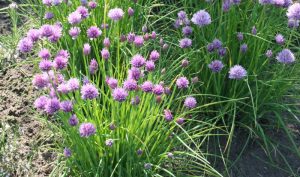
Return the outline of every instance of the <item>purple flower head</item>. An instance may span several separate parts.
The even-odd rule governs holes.
[[[68,148],[64,148],[64,156],[68,158],[69,157],[73,154],[72,153],[70,149]]]
[[[299,20],[289,19],[288,22],[288,27],[291,28],[295,28],[299,27]]]
[[[204,10],[199,10],[201,11],[196,12],[193,16],[191,20],[194,24],[199,26],[200,27],[201,27],[211,24],[211,18],[209,13]]]
[[[44,48],[42,49],[41,49],[38,55],[40,58],[47,60],[51,57],[51,55],[48,49]]]
[[[213,52],[215,49],[213,43],[209,43],[207,46],[207,51],[209,52]]]
[[[228,12],[230,10],[231,4],[230,0],[224,0],[222,6],[222,8],[224,12]]]
[[[46,87],[47,87],[49,82],[47,76],[43,74],[36,74],[33,79],[32,82],[33,86],[34,86],[39,89]]]
[[[108,60],[110,56],[110,54],[107,48],[103,48],[101,52],[101,55],[104,60]]]
[[[108,139],[105,141],[105,145],[109,147],[113,147],[112,146],[114,142],[113,139]]]
[[[49,36],[53,35],[54,30],[53,32],[53,26],[51,25],[46,24],[42,26],[41,25],[40,32],[41,37],[51,37]]]
[[[270,4],[272,4],[273,0],[259,0],[259,3],[263,5]]]
[[[45,110],[47,114],[52,115],[56,112],[59,111],[60,107],[60,103],[58,99],[56,98],[49,98],[45,107]]]
[[[87,43],[85,43],[83,47],[83,51],[84,55],[89,55],[91,51],[91,46]]]
[[[241,0],[231,0],[231,4],[232,3],[236,5],[240,4],[241,2]]]
[[[179,42],[180,49],[181,48],[188,48],[192,46],[192,40],[188,38],[183,38],[185,39],[181,39]]]
[[[218,49],[222,47],[222,42],[218,39],[214,39],[212,43],[214,47],[214,49]]]
[[[151,52],[149,58],[149,60],[151,60],[155,62],[156,61],[160,58],[160,54],[156,51],[158,50],[154,50],[152,51]]]
[[[62,34],[62,28],[60,26],[54,25],[53,28],[53,33],[52,35],[48,37],[48,39],[51,43],[55,43],[61,38]]]
[[[223,48],[218,49],[218,53],[220,57],[224,57],[226,54],[226,48],[222,47]]]
[[[141,89],[145,92],[150,93],[148,92],[152,92],[153,88],[153,86],[152,82],[148,81],[146,81],[141,85]]]
[[[70,91],[74,91],[79,89],[80,84],[78,79],[76,78],[70,78],[67,83],[68,87],[69,87]]]
[[[137,155],[140,156],[143,154],[143,150],[142,149],[138,149],[137,151]]]
[[[127,37],[127,41],[131,43],[134,42],[135,38],[135,34],[130,32],[131,33],[128,33]]]
[[[83,85],[89,84],[90,82],[91,81],[87,78],[89,77],[84,76],[82,79]]]
[[[238,40],[241,41],[244,39],[243,33],[239,32],[238,31],[237,36]]]
[[[156,95],[162,95],[164,92],[164,87],[162,85],[158,84],[154,85],[154,86],[152,90],[152,92]]]
[[[157,36],[155,31],[152,31],[151,35],[151,39],[156,39],[156,35]]]
[[[95,9],[97,6],[97,2],[93,1],[91,1],[88,3],[88,7],[92,9]]]
[[[164,89],[164,93],[167,95],[171,94],[171,89],[169,87],[165,87]]]
[[[96,26],[92,26],[87,30],[87,34],[88,38],[93,39],[94,39],[98,37],[102,34],[102,31]]]
[[[273,54],[272,50],[267,50],[265,55],[266,55],[267,58],[271,58]]]
[[[152,168],[152,164],[148,163],[146,163],[145,162],[144,167],[146,170],[150,170]]]
[[[68,17],[68,21],[71,25],[75,25],[80,23],[82,19],[82,18],[81,14],[77,11],[73,11],[75,12],[70,13]]]
[[[46,12],[44,16],[44,19],[50,20],[51,19],[55,16],[54,15],[52,12]]]
[[[91,75],[95,74],[98,70],[98,64],[96,60],[94,59],[93,58],[90,62],[89,69],[89,71]]]
[[[108,17],[112,20],[117,21],[123,18],[124,14],[124,11],[122,9],[118,8],[116,8],[109,10],[108,15]]]
[[[178,19],[183,20],[187,18],[187,15],[185,11],[179,11],[177,15],[178,17]]]
[[[254,36],[255,35],[257,34],[257,30],[255,26],[253,26],[251,32]]]
[[[217,60],[215,60],[211,62],[208,66],[213,72],[220,72],[224,66],[222,62],[223,61]]]
[[[149,30],[148,29],[146,25],[143,25],[142,28],[142,32],[145,33]]]
[[[79,122],[77,116],[74,114],[70,116],[72,117],[69,118],[69,121],[68,121],[71,126],[76,126]]]
[[[116,125],[114,123],[110,123],[109,128],[111,130],[115,130],[116,129]]]
[[[59,56],[55,57],[55,58],[53,62],[53,67],[56,69],[61,70],[67,67],[68,62],[68,58],[62,57],[63,56]]]
[[[106,82],[108,86],[112,89],[113,89],[117,88],[118,84],[118,80],[114,78],[110,77],[108,77],[107,79],[106,77]]]
[[[129,79],[125,80],[123,84],[123,88],[128,91],[132,91],[137,89],[138,88],[137,81],[133,79]]]
[[[31,51],[33,47],[33,42],[30,38],[26,37],[26,38],[21,39],[18,44],[18,50],[23,53],[27,53]]]
[[[60,104],[60,109],[65,112],[71,112],[73,109],[73,105],[72,101],[66,100],[68,101],[62,101]]]
[[[57,6],[62,3],[62,0],[52,0],[52,5]]]
[[[30,29],[27,33],[27,37],[33,41],[31,42],[35,42],[39,40],[41,36],[41,33],[39,29]]]
[[[131,99],[131,104],[134,105],[138,105],[140,103],[140,99],[139,96],[135,96],[135,97]]]
[[[79,128],[79,132],[81,137],[88,137],[96,133],[96,127],[91,123],[82,123]]]
[[[82,99],[86,100],[89,99],[94,99],[98,97],[99,95],[98,89],[92,84],[88,83],[90,84],[86,84],[82,86],[81,91],[81,95]]]
[[[70,56],[69,52],[66,50],[61,50],[57,53],[56,57],[60,56],[65,58],[69,58]]]
[[[70,92],[70,88],[69,88],[68,84],[64,83],[60,83],[62,84],[59,84],[57,88],[57,92],[62,94],[66,94]]]
[[[134,41],[135,46],[138,47],[142,47],[144,43],[144,39],[143,36],[135,36]]]
[[[37,98],[34,103],[34,107],[39,110],[44,110],[46,106],[48,99],[49,98],[45,96],[41,96]]]
[[[133,10],[130,6],[128,9],[128,14],[129,16],[133,16],[134,14],[134,8]]]
[[[155,65],[154,61],[150,60],[148,61],[146,61],[145,67],[148,72],[150,72],[154,70],[155,70]]]
[[[128,71],[128,78],[132,79],[139,80],[143,75],[139,68],[133,67]]]
[[[240,50],[242,53],[246,53],[248,49],[247,43],[246,45],[245,43],[240,46]]]
[[[145,41],[148,41],[150,37],[149,34],[150,33],[145,33],[144,36],[143,36]]]
[[[120,36],[120,42],[125,42],[127,38],[126,35],[122,34]]]
[[[177,124],[182,125],[184,123],[185,119],[183,118],[178,118],[176,121]]]
[[[52,68],[52,62],[50,60],[46,60],[42,59],[44,60],[40,61],[39,66],[40,70],[46,72],[51,70]]]
[[[182,28],[182,31],[183,35],[187,36],[191,35],[193,31],[191,27],[190,26],[186,26]]]
[[[102,23],[100,27],[102,28],[100,29],[108,29],[109,28],[109,24],[108,24],[103,23],[103,25]]]
[[[185,77],[179,77],[176,81],[176,83],[177,87],[181,89],[186,88],[188,88],[189,84],[189,82],[187,78]]]
[[[47,6],[51,6],[52,4],[52,0],[42,0],[42,3]]]
[[[145,65],[145,58],[139,54],[137,54],[133,56],[131,60],[131,65],[134,67],[139,68]]]
[[[291,63],[295,62],[295,57],[293,53],[292,54],[291,50],[287,49],[283,49],[282,51],[277,54],[276,59],[281,63],[287,64],[291,64]]]
[[[234,65],[234,66],[230,68],[229,74],[229,78],[232,79],[242,79],[247,76],[247,72],[242,66],[238,65]]]
[[[104,46],[108,48],[109,48],[111,43],[110,42],[109,38],[105,37],[107,38],[104,38],[103,43]]]
[[[184,106],[188,108],[189,109],[195,108],[197,104],[197,102],[195,98],[190,96],[186,98],[184,102]]]
[[[184,68],[188,66],[189,64],[189,60],[187,59],[183,59],[181,62],[181,67],[185,67]]]
[[[281,34],[277,34],[275,37],[275,39],[276,43],[281,45],[285,43],[285,40],[283,35]]]
[[[80,0],[81,4],[81,5],[86,6],[87,4],[87,0]]]
[[[296,2],[298,3],[295,3],[288,8],[286,15],[289,19],[300,20],[300,3]]]
[[[79,6],[79,8],[78,6],[76,10],[80,15],[81,13],[81,18],[84,19],[88,17],[89,15],[88,9],[87,8],[83,6]]]
[[[113,91],[112,95],[113,95],[114,100],[118,101],[119,102],[124,102],[126,99],[128,95],[128,93],[125,89],[121,88],[115,88]]]
[[[173,120],[173,116],[170,110],[166,109],[165,108],[164,113],[165,120],[169,122]]]
[[[69,34],[72,38],[72,39],[76,39],[77,38],[81,31],[79,27],[72,27],[71,29],[70,27]]]

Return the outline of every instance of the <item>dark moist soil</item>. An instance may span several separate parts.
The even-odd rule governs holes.
[[[31,81],[34,70],[32,64],[21,64],[22,59],[11,59],[5,58],[5,63],[1,63],[0,72],[0,176],[25,177],[25,176],[34,177],[38,176],[41,177],[48,176],[52,171],[56,157],[55,153],[48,149],[53,148],[53,143],[50,132],[33,109],[33,102],[36,97],[38,92],[33,89]],[[9,15],[4,14],[0,14],[0,35],[9,35],[10,23]],[[6,1],[0,0],[0,8],[5,7],[10,3]],[[12,66],[17,64],[21,66]]]
[[[241,130],[235,130],[235,136],[231,145],[230,159],[233,163],[237,159],[238,159],[226,173],[224,166],[219,164],[217,168],[222,171],[224,176],[235,177],[300,177],[300,157],[295,153],[295,149],[292,144],[287,135],[283,130],[277,130],[273,129],[266,132],[267,135],[272,141],[273,146],[270,146],[269,149],[270,154],[268,155],[264,145],[262,139],[256,138],[258,139],[252,138],[247,142],[248,135],[245,131]],[[299,151],[300,149],[300,125],[296,123],[291,124],[287,124],[288,130],[292,135],[294,141]],[[244,150],[243,149],[246,143],[248,144]],[[226,141],[222,142],[225,146]],[[243,152],[241,156],[239,155]]]

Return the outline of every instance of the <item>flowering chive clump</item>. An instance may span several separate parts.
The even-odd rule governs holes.
[[[263,13],[254,20],[249,14],[252,10],[242,0],[225,0],[221,2],[206,1],[201,11],[194,10],[192,2],[186,1],[180,12],[176,9],[174,26],[177,32],[167,26],[171,21],[169,17],[161,18],[165,23],[159,26],[144,14],[137,1],[118,3],[109,0],[99,4],[94,1],[66,2],[58,0],[43,0],[46,9],[41,19],[45,17],[47,23],[36,29],[30,29],[24,38],[20,40],[17,49],[22,53],[30,54],[37,51],[38,67],[41,71],[33,77],[32,85],[45,94],[36,99],[33,106],[48,117],[59,118],[59,130],[63,140],[62,147],[68,147],[63,152],[69,163],[65,163],[71,171],[82,176],[88,174],[92,176],[101,171],[103,176],[137,174],[149,175],[164,172],[186,176],[184,166],[177,165],[180,170],[172,169],[167,163],[177,158],[176,152],[193,171],[194,165],[188,162],[194,158],[210,170],[210,174],[217,174],[205,160],[201,153],[187,151],[178,139],[185,141],[184,145],[202,141],[202,129],[213,130],[213,125],[218,125],[213,116],[222,119],[225,127],[231,127],[233,120],[239,121],[244,120],[244,114],[254,117],[248,107],[254,103],[249,102],[249,89],[257,105],[254,112],[259,112],[261,100],[267,95],[274,95],[275,87],[269,82],[277,73],[279,66],[284,68],[280,76],[285,79],[291,71],[283,67],[291,67],[283,64],[296,63],[296,48],[290,48],[293,42],[294,32],[285,38],[276,27],[276,36],[266,29],[272,25]],[[269,8],[287,8],[287,19],[284,23],[288,30],[296,30],[299,25],[299,3],[276,0],[259,0],[250,4],[252,9]],[[201,130],[196,120],[201,116],[201,121],[213,121],[208,124],[201,124]],[[231,115],[239,115],[239,119],[232,119]],[[270,17],[276,10],[267,11]],[[151,29],[156,29],[165,34],[159,34]],[[249,87],[242,81],[245,77]],[[184,154],[192,154],[187,159]],[[253,120],[245,118],[247,123]],[[196,139],[190,141],[187,136]],[[267,24],[262,27],[261,21]],[[270,45],[275,42],[281,45]],[[195,136],[192,132],[200,132]],[[250,122],[246,127],[251,127]],[[253,93],[253,89],[259,90]],[[271,88],[265,89],[266,85]]]

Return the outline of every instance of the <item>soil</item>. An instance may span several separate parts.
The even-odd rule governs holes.
[[[32,108],[33,102],[37,92],[33,90],[31,81],[33,70],[33,66],[27,64],[20,67],[16,67],[9,69],[0,72],[0,98],[1,102],[0,109],[0,135],[2,135],[0,141],[0,175],[1,177],[1,172],[10,174],[12,176],[46,176],[52,171],[52,163],[56,158],[55,153],[51,152],[50,150],[53,143],[49,137],[51,133],[43,122],[37,118],[39,117]],[[20,60],[16,62],[22,62]]]
[[[1,63],[0,72],[0,176],[10,176],[23,177],[28,176],[32,177],[39,176],[48,176],[51,172],[57,155],[49,149],[53,148],[53,142],[51,137],[51,133],[38,114],[34,111],[32,106],[38,92],[33,89],[31,82],[32,76],[34,72],[34,68],[32,64],[21,64],[24,60],[19,58],[13,60],[6,57],[5,63]],[[9,28],[10,30],[9,16],[4,14],[0,14],[0,35],[6,34],[10,33]],[[9,3],[6,1],[0,0],[0,8],[6,7]],[[19,64],[19,66],[13,66],[13,64]],[[5,53],[4,48],[0,50]]]
[[[242,150],[247,140],[246,132],[238,130],[232,144],[231,149],[231,158],[233,161],[238,158],[239,154],[243,151],[243,152],[239,159],[228,172],[230,177],[300,177],[300,158],[295,152],[295,147],[293,150],[293,146],[286,133],[281,130],[271,130],[266,133],[273,141],[273,146],[269,147],[270,154],[268,155],[262,145],[263,143],[261,139],[254,139],[250,140],[246,147],[244,151]],[[292,134],[295,143],[300,151],[300,127],[299,123],[297,124],[288,124],[289,130]],[[224,176],[228,176],[228,175],[224,174]]]

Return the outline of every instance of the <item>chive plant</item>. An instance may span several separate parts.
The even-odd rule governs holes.
[[[32,82],[35,88],[44,90],[46,94],[36,99],[34,107],[46,115],[55,117],[55,130],[63,138],[60,147],[66,161],[66,166],[63,173],[84,176],[166,176],[191,176],[200,175],[223,176],[214,169],[206,158],[208,154],[200,147],[214,129],[222,129],[215,124],[215,119],[205,122],[198,120],[196,112],[200,107],[205,107],[209,105],[199,105],[193,91],[193,83],[183,73],[173,74],[173,71],[163,67],[165,60],[169,60],[168,44],[158,38],[157,33],[148,29],[145,8],[133,2],[121,3],[114,1],[67,2],[44,0],[41,8],[44,13],[41,23],[41,27],[29,30],[26,36],[19,42],[18,49],[25,54],[35,50],[39,59],[38,65],[41,72],[35,75]],[[186,66],[175,63],[177,70],[181,70]]]
[[[278,115],[280,102],[289,89],[298,81],[299,67],[296,57],[298,56],[298,25],[299,15],[298,4],[261,1],[212,1],[200,3],[191,0],[175,1],[117,1],[99,1],[64,2],[53,0],[43,0],[41,4],[33,7],[40,17],[41,27],[29,30],[25,38],[20,41],[18,47],[21,52],[28,53],[34,49],[38,54],[40,73],[34,76],[33,85],[37,88],[45,90],[45,95],[38,98],[35,103],[35,107],[48,116],[56,116],[56,130],[63,139],[60,145],[64,152],[68,171],[71,175],[96,176],[190,176],[204,175],[213,176],[221,176],[208,161],[206,157],[216,157],[209,149],[210,136],[228,135],[225,151],[229,154],[230,145],[236,126],[243,127],[261,138],[269,150],[267,139],[264,132],[266,127],[278,126],[286,130],[284,120]],[[271,119],[265,116],[271,112],[277,116]],[[286,9],[290,5],[286,16]]]
[[[298,28],[299,24],[299,3],[292,4],[292,1],[209,1],[201,3],[192,0],[174,1],[157,1],[156,3],[161,3],[159,11],[163,14],[157,15],[153,14],[150,21],[153,21],[153,25],[163,34],[169,36],[166,40],[173,45],[169,49],[172,57],[178,62],[189,61],[190,65],[184,71],[180,70],[176,71],[175,65],[169,65],[169,69],[191,77],[197,77],[200,81],[195,87],[200,105],[205,105],[209,103],[220,103],[211,105],[209,110],[199,109],[197,113],[203,113],[208,118],[222,115],[218,125],[224,125],[229,136],[227,144],[229,147],[236,126],[246,129],[252,135],[260,137],[269,153],[271,142],[265,133],[266,129],[278,127],[287,130],[285,120],[278,115],[287,110],[298,111],[286,105],[283,98],[290,94],[290,89],[298,83],[299,67],[297,59],[299,52]],[[299,155],[299,150],[288,132],[295,154]],[[282,105],[285,109],[279,109],[278,105]],[[295,120],[297,124],[300,120]],[[228,153],[230,148],[226,148]],[[166,26],[160,24],[167,24]]]

